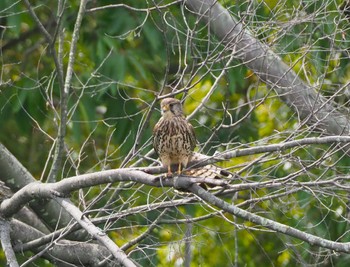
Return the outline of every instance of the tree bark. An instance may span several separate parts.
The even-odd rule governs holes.
[[[103,260],[111,254],[105,247],[98,244],[93,244],[84,242],[80,242],[64,240],[56,241],[49,250],[44,246],[40,246],[32,250],[37,253],[43,253],[42,256],[60,266],[97,266],[99,262]],[[14,245],[19,245],[37,239],[41,238],[45,235],[43,233],[20,221],[13,219],[11,222],[11,238]],[[104,266],[121,266],[115,261],[111,260]]]
[[[315,126],[320,130],[332,135],[348,135],[350,125],[348,115],[338,111],[336,107],[332,105],[331,100],[326,99],[298,77],[296,73],[286,64],[266,45],[262,43],[249,32],[242,23],[236,21],[236,20],[217,0],[186,0],[185,3],[202,22],[206,23],[212,32],[227,49],[231,49],[237,59],[239,59],[259,77],[264,82],[269,86],[274,89],[278,96],[290,107],[295,110],[298,115],[300,120],[304,120],[308,125]]]
[[[0,146],[0,181],[3,181],[14,193],[27,185],[36,181],[35,179],[26,169],[15,157],[11,152],[6,149],[1,143]],[[42,221],[53,229],[65,227],[71,220],[73,218],[57,204],[54,200],[50,199],[36,199],[28,204],[32,209]],[[74,234],[74,238],[81,240],[85,238],[85,234],[78,231]],[[59,220],[56,218],[60,218]]]

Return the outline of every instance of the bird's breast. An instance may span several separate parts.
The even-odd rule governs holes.
[[[163,120],[161,124],[160,124],[158,128],[158,132],[156,133],[155,138],[158,138],[157,142],[158,146],[158,153],[159,155],[167,153],[171,156],[175,156],[179,154],[189,154],[192,152],[191,145],[190,134],[190,130],[187,123],[185,119],[179,118],[174,118],[170,120]]]

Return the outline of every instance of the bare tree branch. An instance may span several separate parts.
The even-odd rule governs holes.
[[[29,1],[30,0],[25,0],[24,2],[29,12],[33,19],[37,24],[38,27],[44,36],[49,45],[50,53],[52,54],[56,69],[57,73],[58,80],[59,86],[61,90],[62,91],[64,87],[64,82],[63,65],[61,64],[61,60],[58,56],[55,49],[55,38],[52,37],[40,20],[36,14],[32,6]]]
[[[83,215],[81,211],[70,202],[69,200],[60,198],[54,198],[67,212],[69,212],[76,221],[95,239],[97,240],[107,248],[120,263],[127,267],[134,267],[136,266],[120,248],[109,238],[107,234],[103,232],[97,227],[93,224],[91,222],[87,217]]]
[[[243,24],[239,22],[216,0],[186,0],[185,4],[198,16],[198,20],[205,22],[220,41],[228,48],[232,50],[236,57],[242,60],[244,64],[255,72],[260,78],[263,81],[273,88],[283,101],[297,112],[301,120],[305,120],[307,124],[312,125],[316,124],[318,128],[331,135],[346,135],[349,133],[350,123],[348,116],[338,111],[332,104],[304,82],[298,77],[291,67],[287,66],[271,49],[252,36]]]
[[[198,198],[188,196],[184,199],[173,200],[156,203],[141,205],[125,210],[120,211],[117,213],[105,216],[102,216],[91,219],[92,223],[96,225],[100,224],[104,224],[113,222],[117,221],[129,216],[150,212],[157,210],[168,209],[175,207],[183,206],[190,203],[196,202]],[[73,225],[69,226],[69,230],[65,227],[37,239],[29,241],[28,242],[14,247],[14,251],[24,251],[31,250],[36,247],[46,244],[59,237],[61,238],[71,233],[80,229],[81,227],[79,224],[75,223]],[[172,224],[177,222],[173,220],[171,221],[164,220],[157,220],[158,224]],[[212,217],[214,215],[207,215],[202,217],[194,219],[191,221],[202,220]],[[88,215],[88,213],[84,213],[84,215]],[[181,220],[177,220],[182,224]]]
[[[260,250],[272,265],[285,259],[303,264],[344,260],[347,256],[333,252],[350,253],[349,232],[349,169],[347,156],[342,152],[350,148],[348,108],[350,104],[347,77],[349,52],[347,48],[348,14],[339,12],[334,0],[294,3],[279,1],[273,7],[265,1],[245,1],[223,8],[217,0],[175,0],[161,4],[156,1],[112,4],[98,7],[99,2],[83,0],[73,4],[60,0],[56,3],[25,0],[27,9],[23,10],[21,0],[7,5],[0,27],[1,41],[19,36],[18,51],[0,50],[1,77],[14,83],[0,92],[7,99],[1,100],[0,120],[11,133],[13,125],[23,126],[27,121],[16,121],[16,115],[23,111],[30,118],[32,133],[36,133],[29,157],[33,154],[46,162],[30,166],[37,159],[26,162],[32,171],[32,175],[0,143],[0,178],[15,192],[8,194],[0,187],[0,233],[7,260],[15,266],[18,255],[26,257],[24,267],[47,259],[57,266],[91,266],[180,265],[189,266],[208,259],[207,236],[213,234],[214,239],[210,241],[225,258],[227,264],[237,266],[245,261],[243,253]],[[150,146],[151,127],[155,120],[157,100],[168,96],[180,98],[188,104],[188,116],[199,134],[200,152],[209,150],[208,155],[198,153],[183,174],[168,178]],[[192,169],[203,170],[217,162],[220,176],[190,177]],[[34,23],[22,20],[21,27],[11,22],[30,14]],[[40,42],[28,35],[33,27],[39,31]],[[26,145],[33,135],[26,129],[21,134]],[[254,240],[248,246],[242,239],[249,235]],[[27,58],[17,51],[35,52]],[[296,63],[289,66],[281,61],[285,58]],[[31,105],[37,96],[42,106]],[[292,116],[290,109],[299,117],[299,125]],[[329,17],[318,27],[323,14]],[[156,57],[143,60],[151,51]],[[265,242],[277,245],[272,248],[265,248]],[[48,18],[45,12],[48,7],[53,16]],[[68,63],[64,74],[63,65],[65,58]],[[38,142],[45,150],[37,152]],[[20,107],[11,106],[14,98]],[[13,142],[13,136],[1,135]],[[38,68],[28,71],[29,64]],[[321,134],[314,132],[314,128],[321,129]],[[231,11],[240,16],[239,22]],[[78,52],[80,41],[83,48]],[[300,74],[293,71],[300,68]]]
[[[0,180],[2,181],[15,192],[19,190],[29,184],[36,182],[35,178],[31,175],[21,163],[0,143]],[[67,225],[71,220],[71,216],[63,210],[61,208],[54,200],[45,201],[38,199],[29,203],[30,206],[40,218],[42,220],[54,230],[57,226],[63,227]],[[21,204],[24,205],[28,203],[28,202]]]
[[[251,155],[261,154],[262,153],[281,152],[289,149],[298,147],[302,146],[319,144],[342,144],[347,145],[350,141],[350,137],[346,136],[328,136],[324,137],[310,137],[289,141],[274,144],[255,146],[250,147],[246,148],[235,148],[231,150],[227,150],[221,153],[217,153],[212,156],[208,156],[203,154],[196,153],[196,154],[200,160],[196,161],[193,161],[188,164],[188,168],[195,168],[202,167],[206,165],[224,161],[234,158]],[[146,167],[144,168],[133,168],[135,169],[144,171],[150,174],[155,174],[164,173],[165,169],[162,167]]]
[[[41,198],[52,198],[58,195],[67,194],[76,190],[96,185],[110,183],[120,181],[133,181],[154,186],[173,186],[175,182],[171,179],[167,179],[165,182],[160,181],[160,177],[155,177],[140,171],[124,169],[119,169],[115,170],[110,170],[88,174],[71,177],[55,183],[45,184],[38,182],[34,182],[24,187],[13,195],[10,199],[6,199],[1,203],[0,212],[5,218],[14,214],[24,205],[32,199],[36,197]]]
[[[164,209],[158,217],[151,223],[146,231],[140,235],[126,243],[121,247],[121,250],[125,251],[127,250],[138,243],[142,240],[148,237],[153,230],[158,226],[159,222],[163,216],[167,211],[167,207],[166,209]],[[105,262],[109,260],[110,260],[111,257],[109,257],[100,262],[98,266],[104,266]]]
[[[6,257],[7,261],[9,267],[18,267],[19,265],[17,261],[16,257],[11,244],[10,231],[10,225],[9,221],[5,220],[4,220],[0,218],[0,235],[1,245]]]
[[[350,251],[350,242],[338,242],[332,241],[313,235],[307,233],[297,229],[280,223],[260,216],[249,212],[238,207],[230,204],[208,192],[196,184],[192,184],[189,189],[195,194],[207,202],[227,212],[245,220],[249,221],[267,228],[277,232],[281,233],[297,238],[306,242],[312,245],[316,245],[320,247],[327,248],[335,251],[349,253]]]
[[[52,198],[56,192],[60,194],[67,194],[79,189],[96,185],[120,181],[132,181],[153,186],[159,187],[159,186],[180,188],[187,187],[182,184],[186,183],[189,185],[193,183],[207,183],[222,186],[227,184],[224,180],[220,180],[204,178],[192,178],[183,176],[175,177],[177,179],[164,179],[160,180],[160,177],[155,177],[147,173],[165,172],[164,168],[157,167],[153,168],[146,168],[141,171],[134,169],[122,169],[110,170],[87,174],[67,178],[59,182],[52,184],[42,184],[38,182],[32,183],[23,188],[12,196],[11,199],[4,200],[0,207],[0,212],[5,217],[9,216],[15,213],[24,205],[30,201],[33,197]],[[343,136],[331,137],[313,138],[308,138],[277,144],[266,146],[249,148],[226,153],[220,156],[206,159],[197,164],[197,162],[195,167],[203,166],[207,164],[239,156],[255,154],[266,152],[278,151],[306,144],[318,144],[336,142],[348,142],[350,138]]]
[[[61,90],[61,104],[60,111],[61,109],[60,121],[57,138],[53,164],[48,175],[47,181],[52,182],[56,181],[56,177],[60,168],[62,160],[64,149],[64,138],[66,134],[67,121],[68,109],[68,99],[71,83],[73,72],[73,68],[75,60],[76,54],[77,44],[79,37],[79,33],[82,21],[85,11],[87,0],[80,1],[80,6],[77,17],[73,32],[70,49],[66,75],[63,90]]]
[[[51,242],[48,246],[38,246],[31,249],[34,252],[38,253],[37,256],[41,256],[48,259],[54,263],[58,263],[62,266],[68,266],[72,264],[76,266],[97,266],[98,262],[109,256],[110,252],[102,245],[90,243],[65,240],[56,240],[55,242]],[[20,221],[13,219],[11,221],[11,237],[16,247],[20,247],[21,243],[25,243],[44,237],[43,233]],[[115,261],[110,261],[105,264],[108,266],[116,266]],[[61,265],[65,263],[68,265]]]

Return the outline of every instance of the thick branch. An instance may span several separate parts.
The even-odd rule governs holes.
[[[57,240],[53,243],[51,243],[49,247],[41,246],[32,249],[32,251],[39,253],[44,257],[55,263],[63,262],[71,264],[75,266],[97,266],[98,262],[99,262],[110,255],[109,251],[103,246],[96,244],[64,240]],[[11,238],[15,244],[18,243],[18,245],[29,242],[36,239],[43,238],[45,235],[41,232],[22,222],[13,219],[11,222]],[[112,261],[107,262],[107,266],[115,266]]]
[[[174,187],[175,183],[179,187],[183,188],[192,183],[203,182],[207,181],[214,184],[217,182],[222,185],[227,184],[223,181],[212,179],[191,178],[184,176],[177,177],[176,179],[160,179],[160,177],[155,177],[144,172],[130,169],[117,169],[115,170],[109,170],[71,177],[55,183],[45,184],[38,182],[34,182],[26,186],[17,192],[10,198],[3,201],[0,206],[0,214],[4,217],[8,217],[14,214],[24,205],[34,198],[56,198],[54,197],[70,193],[79,189],[97,185],[123,181],[132,181],[157,187]]]
[[[171,200],[167,201],[163,201],[151,204],[149,203],[124,210],[122,210],[117,213],[111,214],[104,216],[98,217],[91,219],[92,223],[96,225],[110,223],[118,221],[125,217],[154,211],[155,210],[159,210],[181,206],[191,203],[196,202],[197,198],[195,196],[191,197],[189,196],[184,199]],[[78,223],[71,225],[69,229],[63,228],[39,238],[39,239],[32,240],[24,244],[14,247],[15,252],[17,251],[21,251],[23,252],[48,243],[57,237],[61,237],[61,238],[70,233],[80,229],[81,227]],[[177,223],[173,219],[170,223]],[[89,215],[86,211],[83,215]],[[166,224],[165,220],[161,220]]]
[[[16,259],[15,254],[12,247],[11,243],[10,232],[10,225],[9,221],[5,220],[4,220],[0,218],[0,235],[1,245],[6,257],[7,262],[9,267],[15,267],[19,266],[19,265]]]
[[[62,194],[67,194],[79,189],[97,185],[122,181],[132,181],[157,187],[175,187],[186,188],[183,183],[189,185],[193,183],[208,183],[214,185],[225,186],[227,181],[204,178],[194,178],[181,176],[176,179],[162,179],[149,174],[150,173],[159,173],[167,171],[162,167],[154,167],[152,168],[144,168],[143,171],[132,169],[122,169],[110,170],[86,174],[67,178],[59,182],[52,184],[33,183],[22,189],[18,192],[10,199],[4,201],[0,207],[0,212],[6,217],[14,214],[25,204],[36,197],[44,197],[51,198],[55,192]],[[205,157],[200,162],[192,163],[192,166],[198,167],[235,157],[267,152],[280,151],[303,145],[310,144],[343,143],[350,143],[350,137],[342,136],[329,136],[331,137],[313,138],[308,138],[270,145],[235,150],[227,152],[218,156],[210,157]],[[4,154],[0,153],[0,166],[4,165],[6,171],[11,164],[11,162],[4,164],[6,161],[2,161]],[[12,161],[15,160],[11,154],[7,150],[3,150]],[[22,178],[21,172],[14,175],[20,175],[16,178]],[[35,181],[33,178],[28,181]],[[17,177],[10,175],[7,177]],[[23,167],[22,171],[26,171]]]
[[[21,163],[0,143],[0,180],[2,181],[15,192],[19,190],[29,184],[36,182],[35,178],[31,175]],[[53,229],[57,228],[58,225],[61,228],[67,225],[71,221],[71,216],[61,209],[61,208],[55,201],[51,200],[45,200],[45,201],[38,199],[29,203],[30,207],[34,210],[36,214],[40,214],[40,218],[48,225]],[[22,204],[27,204],[29,201]],[[58,221],[57,218],[61,218]]]
[[[260,79],[273,88],[276,92],[286,104],[295,110],[301,119],[306,121],[309,125],[317,124],[317,127],[333,135],[349,134],[350,125],[348,116],[337,111],[335,107],[328,102],[314,90],[297,76],[295,72],[287,65],[266,45],[262,43],[249,32],[242,23],[237,22],[225,8],[216,0],[186,0],[185,3],[203,22],[207,23],[212,31],[223,44],[231,49],[237,58],[241,59],[246,66],[253,70]]]
[[[103,232],[90,221],[87,217],[83,215],[81,211],[70,202],[69,200],[60,198],[54,199],[68,212],[69,212],[76,221],[95,239],[97,240],[107,248],[120,263],[127,267],[137,267],[118,246]]]

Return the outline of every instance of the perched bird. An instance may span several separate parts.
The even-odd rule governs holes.
[[[215,179],[219,179],[226,178],[230,179],[234,176],[229,172],[213,164],[209,164],[201,167],[193,168],[184,172],[181,171],[187,166],[189,162],[196,163],[208,160],[210,157],[193,151],[197,143],[193,127],[185,118],[182,107],[181,102],[174,98],[166,98],[161,101],[161,108],[162,116],[153,129],[153,146],[161,161],[163,166],[167,168],[167,177],[172,177],[172,170],[177,168],[177,173],[187,176]],[[199,183],[202,188],[216,190],[217,188],[215,184],[203,183]],[[181,193],[186,192],[188,190],[181,190]]]
[[[196,143],[196,139],[193,127],[186,119],[183,113],[181,102],[174,98],[166,98],[161,101],[161,108],[162,116],[153,129],[153,145],[163,165],[168,170],[167,174],[168,178],[172,176],[172,167],[174,164],[177,168],[177,173],[180,174],[182,170],[186,167],[192,156]]]

